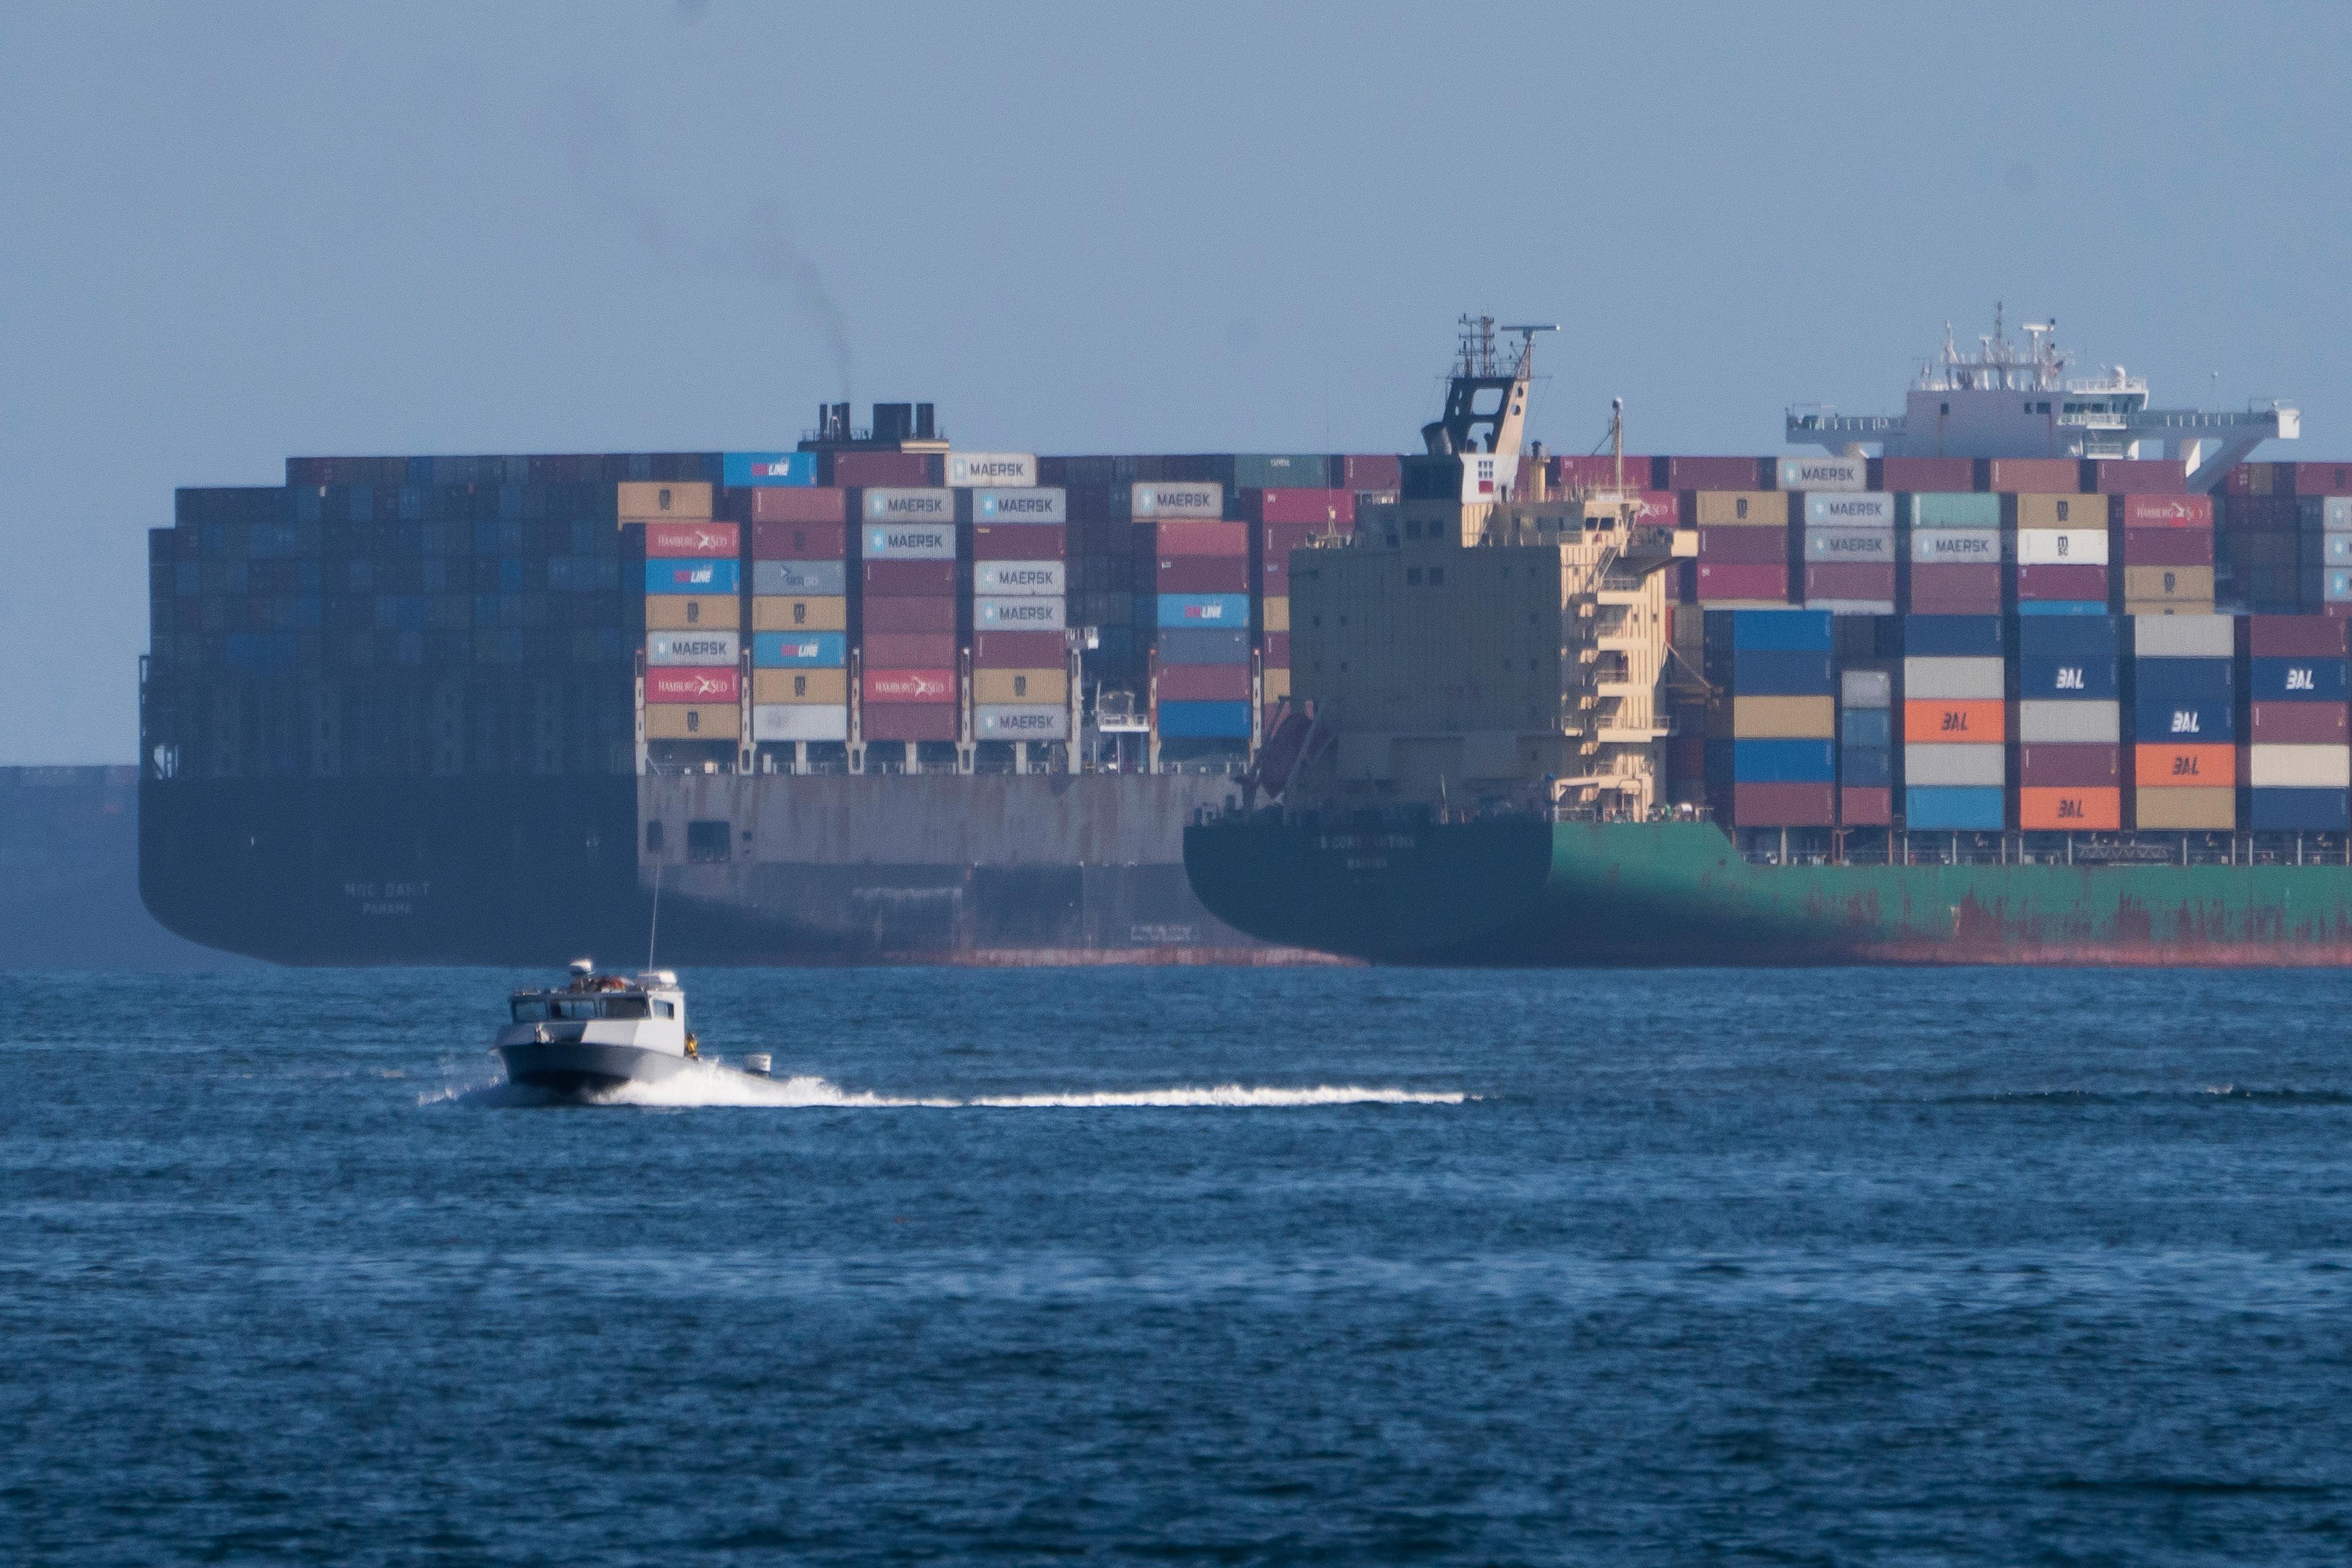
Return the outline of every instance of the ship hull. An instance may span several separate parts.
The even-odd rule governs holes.
[[[533,1044],[496,1047],[511,1083],[568,1096],[605,1091],[631,1082],[658,1083],[678,1075],[688,1068],[686,1058],[636,1047],[572,1042],[554,1044]]]
[[[1382,828],[1316,826],[1266,820],[1218,822],[1186,829],[1186,862],[1194,890],[1219,918],[1263,940],[1381,963],[1550,966],[1777,966],[1986,963],[2245,967],[2352,965],[2352,866],[1757,866],[1741,858],[1723,832],[1707,824],[1558,824],[1512,820]]]

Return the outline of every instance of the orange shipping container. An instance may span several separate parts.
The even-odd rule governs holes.
[[[1906,743],[2000,743],[2005,740],[2006,703],[1997,699],[1972,700],[1911,700],[1904,704],[1904,738]]]
[[[2232,788],[2236,781],[2236,749],[2231,744],[2177,745],[2142,742],[2135,747],[2135,780],[2138,788],[2179,787]]]
[[[2116,831],[2121,828],[2121,789],[2033,787],[2019,790],[2019,826],[2025,831]]]

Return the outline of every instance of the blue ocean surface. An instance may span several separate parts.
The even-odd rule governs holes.
[[[230,977],[16,974],[0,1050],[0,1561],[11,1564],[772,1563],[2341,1563],[2352,1550],[2352,1079],[2343,974],[2022,971],[1599,973],[1108,970],[704,972],[683,975],[708,1047],[775,1055],[771,1084],[704,1078],[625,1104],[553,1106],[501,1089],[485,1042],[519,973],[288,970]]]

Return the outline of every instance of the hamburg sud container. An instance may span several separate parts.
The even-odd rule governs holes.
[[[2105,496],[2018,494],[2012,498],[2016,523],[2017,609],[2020,616],[2074,615],[2106,616],[2110,609],[2108,501]]]
[[[1802,510],[1803,596],[1808,606],[1841,614],[1893,615],[1898,577],[1895,550],[1895,499],[1891,493],[1847,489],[1807,492],[1793,498],[1792,508]],[[1865,460],[1842,458],[1834,462],[1859,469]],[[1786,478],[1792,465],[1811,460],[1783,459],[1782,473]]]
[[[1069,739],[1067,658],[1065,634],[1067,627],[1066,497],[1060,489],[994,488],[972,491],[973,737],[981,742],[1051,742]]]
[[[1827,612],[1782,608],[1706,612],[1703,627],[1705,675],[1717,695],[1710,705],[1706,770],[1709,799],[1737,826],[1828,826],[1836,822],[1836,697],[1832,617]]]
[[[2234,636],[2230,618],[2208,615],[2141,615],[2131,617],[2134,655],[2131,665],[2136,826],[2143,830],[2231,830],[2236,825]]]
[[[1839,673],[1839,821],[1848,826],[1887,826],[1893,815],[1892,671],[1874,668],[1847,668]]]
[[[1250,632],[1249,523],[1181,520],[1154,525],[1154,604],[1160,641],[1155,664],[1154,689],[1160,732],[1164,739],[1245,739],[1250,732],[1251,678],[1247,663],[1184,663],[1171,656],[1184,650],[1166,643],[1170,631],[1230,630]]]
[[[1262,692],[1267,723],[1290,692],[1291,670],[1288,647],[1290,628],[1289,575],[1291,552],[1318,536],[1351,536],[1354,528],[1356,492],[1347,489],[1277,488],[1241,491],[1239,509],[1251,533],[1253,586],[1262,652]]]
[[[658,742],[705,741],[734,746],[740,738],[740,615],[709,618],[684,627],[656,624],[674,617],[656,613],[677,603],[706,604],[723,598],[732,609],[740,590],[740,530],[737,523],[706,519],[645,522],[647,619],[645,689],[646,739]],[[708,511],[709,486],[702,486],[702,508]]]
[[[959,738],[958,664],[958,563],[960,552],[955,490],[944,488],[876,488],[864,490],[858,500],[861,588],[858,641],[862,739],[868,742],[955,742]]]
[[[2000,498],[1995,494],[1972,492],[1925,492],[1909,494],[1904,511],[1908,529],[1906,607],[1909,614],[1937,616],[1999,616],[2002,609],[2002,546]]]
[[[1905,821],[1908,831],[1999,831],[2005,826],[2004,795],[2007,728],[2004,623],[1998,615],[1913,615],[1902,619]]]
[[[2122,495],[2114,499],[2111,552],[2121,563],[2121,599],[2126,613],[2136,616],[2175,615],[2210,616],[2214,610],[2213,502],[2210,495]]]
[[[2253,831],[2343,833],[2352,826],[2352,736],[2347,736],[2347,710],[2346,622],[2321,616],[2252,616],[2237,622],[2240,682],[2246,698],[2247,722],[2239,741],[2242,825]]]
[[[754,742],[836,743],[847,741],[848,701],[846,668],[848,587],[847,493],[836,487],[761,487],[750,491],[751,576],[752,730]]]
[[[2014,732],[2017,826],[2024,831],[2114,831],[2123,824],[2123,775],[2120,721],[2122,621],[2107,615],[2021,615],[2016,625],[2016,701]]]
[[[1679,505],[1683,524],[1697,531],[1698,552],[1695,575],[1696,598],[1701,605],[1722,606],[1786,607],[1790,598],[1790,503],[1788,492],[1774,490],[1699,490],[1684,493]],[[1696,460],[1670,458],[1668,468]]]

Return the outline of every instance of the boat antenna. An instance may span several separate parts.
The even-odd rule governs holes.
[[[651,913],[649,921],[648,951],[646,972],[650,973],[654,969],[655,953],[657,932],[659,899],[663,864],[662,858],[657,858],[653,890]]]

